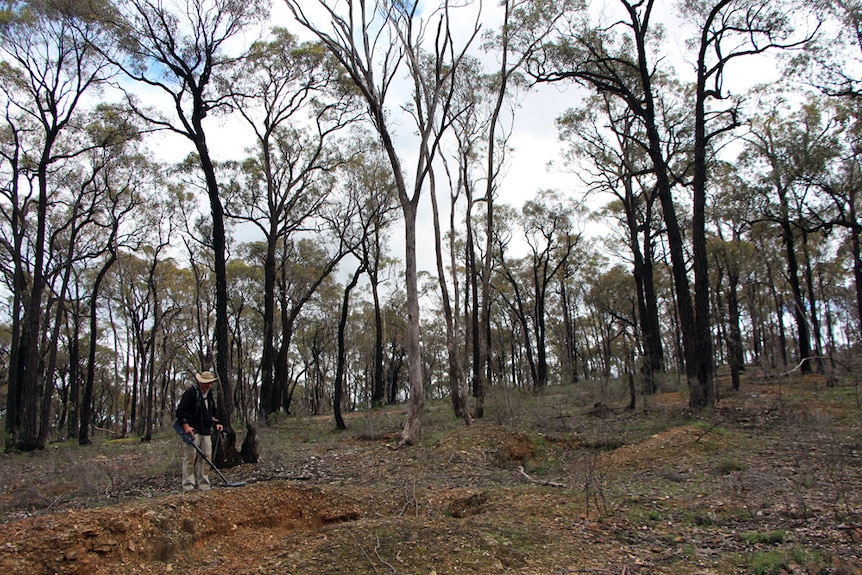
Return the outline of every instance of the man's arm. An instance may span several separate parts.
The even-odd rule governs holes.
[[[182,427],[183,431],[188,434],[194,436],[194,431],[189,423],[189,419],[193,413],[194,407],[194,395],[191,388],[183,393],[177,407],[175,412],[177,421]]]
[[[210,405],[210,413],[215,414],[219,413],[216,404],[212,392],[209,397]],[[212,418],[213,427],[216,431],[220,432],[223,430],[223,426],[215,415],[213,415]]]

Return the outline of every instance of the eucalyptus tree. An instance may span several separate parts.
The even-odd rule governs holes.
[[[555,279],[557,288],[554,293],[559,311],[557,316],[552,315],[549,322],[552,332],[556,334],[558,357],[561,372],[560,379],[561,383],[565,384],[578,383],[580,376],[579,350],[583,344],[580,334],[579,310],[583,304],[584,293],[583,276],[584,262],[590,260],[589,250],[579,246],[566,261]]]
[[[280,407],[272,392],[281,385],[273,381],[275,357],[280,353],[276,348],[288,344],[283,340],[277,347],[275,339],[276,246],[291,236],[314,227],[313,219],[325,201],[330,187],[323,181],[346,160],[334,140],[338,131],[356,120],[355,96],[339,76],[341,72],[326,50],[318,44],[302,43],[284,29],[274,29],[271,40],[255,42],[247,57],[225,81],[231,92],[235,108],[255,134],[254,154],[241,165],[244,176],[227,195],[225,205],[229,217],[252,224],[264,235],[267,247],[263,264],[264,276],[264,346],[261,362],[261,410],[268,414]]]
[[[448,181],[448,227],[444,230],[441,220],[437,183],[432,171],[429,189],[432,210],[436,269],[445,331],[448,389],[455,416],[464,420],[469,425],[472,421],[468,400],[469,391],[466,376],[466,350],[472,346],[473,364],[477,368],[479,322],[477,289],[478,277],[475,266],[475,247],[473,243],[473,220],[470,215],[475,204],[474,195],[475,182],[471,167],[480,155],[482,125],[481,108],[487,97],[486,82],[478,59],[469,58],[462,63],[463,72],[455,77],[458,87],[453,95],[453,106],[449,109],[454,145],[450,151],[443,147],[439,150],[441,162]],[[469,336],[462,338],[463,329],[461,323],[461,285],[460,274],[463,267],[466,303],[472,293],[473,313],[465,313],[465,322],[470,316]],[[466,215],[462,224],[459,220],[459,204],[462,197],[466,202]],[[457,246],[460,242],[464,246],[465,260],[463,264]],[[481,394],[477,393],[477,412],[481,412]],[[463,240],[459,230],[463,224],[465,230]],[[478,383],[474,372],[473,382]]]
[[[637,396],[634,381],[634,351],[637,346],[636,339],[637,305],[634,278],[620,266],[615,266],[587,280],[589,287],[585,299],[589,323],[594,328],[594,338],[595,360],[601,368],[601,379],[605,381],[612,377],[625,374],[628,384],[630,398],[629,409],[635,409]],[[603,396],[599,400],[603,402],[608,398]]]
[[[716,183],[713,204],[709,212],[716,238],[710,242],[710,253],[716,267],[727,280],[726,296],[727,300],[727,332],[726,341],[728,361],[731,371],[732,389],[740,390],[741,372],[744,368],[746,351],[743,340],[742,311],[741,298],[745,285],[752,281],[752,270],[754,266],[754,246],[749,235],[751,228],[751,217],[756,205],[756,191],[744,182],[740,173],[728,164],[724,164],[715,178]],[[716,287],[716,298],[720,297],[723,286],[720,282]]]
[[[289,357],[290,385],[284,407],[288,413],[309,413],[313,415],[323,415],[332,403],[332,378],[337,352],[337,337],[336,333],[344,290],[338,283],[334,274],[328,274],[314,292],[301,313],[293,322],[293,338]],[[296,271],[301,272],[305,269],[313,273],[316,264],[312,258],[296,265]],[[315,242],[305,241],[300,246],[310,257],[320,248]],[[298,389],[303,394],[294,397]]]
[[[234,397],[229,399],[238,407],[238,420],[246,422],[254,420],[259,412],[259,400],[262,351],[264,347],[263,342],[263,319],[259,312],[262,306],[263,268],[253,263],[260,260],[242,255],[228,260],[230,305],[232,353],[236,376],[236,384],[234,388]],[[222,453],[233,457],[233,449],[228,444]],[[236,463],[240,462],[221,460],[222,464]]]
[[[122,245],[115,264],[106,280],[105,290],[114,338],[123,340],[114,344],[120,356],[117,361],[121,366],[117,371],[124,374],[126,403],[121,434],[132,431],[149,440],[158,428],[164,409],[157,409],[160,403],[167,402],[173,407],[173,396],[159,395],[159,389],[189,376],[189,358],[194,357],[195,341],[196,311],[205,299],[197,291],[206,283],[193,277],[195,257],[189,254],[186,267],[172,259],[170,255],[178,235],[188,243],[188,234],[182,233],[189,222],[188,213],[195,201],[191,194],[179,188],[173,178],[176,170],[139,157],[135,166],[139,169],[136,193],[146,198],[128,225],[140,234],[137,246]]]
[[[356,266],[343,290],[337,328],[336,365],[333,394],[333,406],[337,429],[344,430],[346,426],[342,414],[347,366],[346,334],[350,308],[350,295],[362,275],[368,274],[371,279],[375,302],[375,331],[374,368],[375,378],[382,370],[382,327],[380,321],[377,291],[382,262],[382,240],[386,229],[393,219],[397,203],[396,192],[391,172],[385,169],[379,147],[372,146],[368,153],[361,153],[345,168],[338,200],[330,204],[323,216],[339,238],[339,243],[356,261]]]
[[[664,73],[657,66],[661,62],[664,30],[653,18],[654,1],[634,2],[618,0],[619,13],[609,16],[609,22],[592,23],[584,11],[561,21],[563,25],[542,52],[535,54],[530,61],[530,73],[540,82],[574,81],[620,101],[637,118],[644,136],[639,143],[648,157],[665,224],[665,233],[671,258],[688,382],[692,390],[691,399],[700,402],[711,386],[711,381],[702,379],[711,370],[701,368],[701,362],[711,362],[711,357],[698,355],[694,305],[688,278],[688,261],[685,254],[684,235],[674,198],[674,186],[679,182],[671,167],[667,152],[668,132],[662,124],[660,111],[663,105],[663,95],[657,88]]]
[[[343,188],[346,194],[360,204],[354,224],[359,231],[353,255],[361,261],[370,285],[373,307],[373,338],[371,380],[371,406],[381,406],[385,399],[384,356],[384,324],[380,288],[385,279],[386,270],[392,266],[394,260],[386,255],[389,232],[396,217],[398,198],[393,176],[388,161],[379,145],[360,143],[358,147],[363,151],[354,155],[348,169],[343,170]],[[361,134],[357,140],[364,143],[368,138]]]
[[[129,78],[165,98],[169,113],[143,106],[130,92],[128,101],[134,111],[153,125],[187,140],[193,147],[198,165],[204,176],[212,223],[212,248],[214,256],[216,303],[215,335],[216,347],[216,370],[220,377],[219,385],[222,398],[232,398],[227,290],[225,214],[205,119],[229,110],[230,98],[215,78],[227,72],[236,62],[242,47],[242,35],[269,14],[270,0],[169,0],[154,2],[147,0],[122,0],[114,3],[103,17],[108,21],[122,55],[115,60]],[[231,401],[221,401],[219,405],[221,420],[229,427],[233,405]]]
[[[400,445],[411,445],[418,439],[424,403],[424,389],[421,358],[416,230],[419,202],[441,137],[451,120],[446,111],[451,102],[454,84],[452,80],[478,32],[478,21],[460,47],[455,46],[451,28],[457,15],[456,5],[448,0],[444,0],[436,10],[419,3],[388,2],[367,4],[362,0],[339,2],[320,0],[312,5],[294,0],[285,0],[297,21],[318,38],[339,62],[360,93],[365,104],[367,116],[378,135],[392,167],[404,219],[405,241],[405,283],[408,313],[408,367],[411,390],[409,407]],[[414,148],[416,161],[413,184],[408,185],[396,139],[396,125],[391,116],[391,97],[393,84],[405,71],[409,80],[411,102],[408,109],[416,128],[418,142]],[[429,61],[434,74],[423,73]],[[316,19],[317,8],[321,9],[324,18]],[[429,31],[436,35],[428,39]]]
[[[597,94],[587,99],[581,108],[569,110],[556,120],[560,139],[569,145],[565,155],[572,169],[585,184],[590,194],[608,194],[615,199],[602,210],[603,214],[617,220],[624,231],[625,243],[630,251],[638,302],[637,324],[645,358],[640,370],[643,378],[642,386],[645,392],[654,393],[657,388],[655,378],[664,368],[664,358],[654,274],[656,241],[660,229],[658,200],[653,172],[643,146],[644,136],[639,119],[608,94]],[[676,113],[673,109],[664,109],[665,114]]]
[[[581,240],[580,235],[575,229],[580,208],[572,202],[563,198],[555,191],[540,191],[536,199],[525,202],[519,214],[519,223],[528,247],[528,254],[517,267],[510,264],[504,248],[498,252],[502,272],[513,290],[513,299],[509,305],[517,312],[525,337],[525,348],[530,365],[533,388],[537,390],[545,387],[548,383],[547,302],[552,282],[568,262],[573,250]]]
[[[5,96],[4,157],[10,160],[4,183],[3,212],[10,225],[5,249],[9,251],[14,299],[6,428],[15,447],[27,450],[41,447],[39,393],[47,385],[43,380],[44,326],[51,324],[45,319],[46,299],[52,279],[48,266],[55,180],[89,144],[79,147],[80,141],[67,140],[66,134],[76,132],[76,119],[86,105],[86,97],[99,91],[114,72],[111,66],[91,45],[103,32],[99,24],[76,12],[80,6],[63,2],[40,1],[28,2],[10,1],[5,3],[0,29],[0,49],[3,53],[0,75]]]
[[[182,258],[188,266],[194,278],[195,291],[193,303],[195,318],[196,341],[188,353],[190,364],[188,368],[193,371],[201,369],[195,366],[212,366],[215,353],[213,346],[214,321],[216,317],[217,300],[213,242],[213,225],[205,210],[201,212],[199,198],[206,195],[207,182],[201,171],[197,168],[198,162],[196,154],[192,153],[181,161],[167,166],[168,188],[178,219],[174,239],[178,239],[182,250]],[[217,163],[220,177],[227,173],[234,164],[230,162]],[[230,238],[232,220],[226,219],[226,239]]]
[[[336,370],[333,386],[333,408],[336,425],[336,429],[343,430],[347,429],[342,412],[342,405],[344,401],[344,392],[346,375],[346,328],[349,314],[350,302],[350,293],[356,287],[361,276],[365,272],[364,262],[360,262],[346,285],[344,289],[337,331]]]
[[[484,48],[497,56],[498,66],[479,78],[483,83],[488,106],[482,110],[486,114],[473,129],[484,133],[482,151],[467,147],[465,152],[478,154],[476,159],[466,155],[465,160],[484,163],[483,177],[484,189],[481,195],[468,195],[467,222],[468,235],[472,235],[472,209],[484,202],[484,228],[490,231],[495,227],[495,198],[502,180],[509,138],[511,134],[517,89],[524,87],[523,72],[528,59],[538,50],[554,30],[558,20],[563,17],[567,9],[581,9],[584,5],[582,0],[504,0],[499,3],[502,12],[499,30],[486,31]],[[489,233],[485,235],[484,257],[480,271],[477,265],[475,248],[470,238],[467,243],[470,286],[473,294],[471,319],[472,369],[473,391],[476,401],[473,411],[477,417],[482,417],[484,408],[484,391],[490,380],[491,284],[493,257],[493,235]],[[471,191],[472,183],[465,164],[463,184]],[[477,277],[482,285],[477,285]]]
[[[706,207],[710,165],[714,163],[710,158],[726,134],[739,127],[738,108],[726,84],[733,76],[727,73],[732,64],[741,59],[771,51],[799,48],[811,40],[816,30],[797,32],[794,18],[805,5],[795,1],[737,0],[691,0],[681,3],[681,13],[695,25],[695,35],[689,42],[695,54],[694,129],[692,140],[692,172],[690,185],[692,190],[692,264],[694,272],[695,312],[695,342],[697,354],[703,358],[712,358],[709,311],[709,274],[706,241]],[[702,385],[711,380],[712,361],[704,359],[698,364],[698,380],[702,384],[692,389],[690,405],[702,407],[714,402],[712,384]]]
[[[839,212],[837,225],[844,227],[850,235],[849,245],[853,258],[854,279],[856,286],[856,308],[862,323],[862,261],[855,203],[858,199],[858,170],[856,166],[859,147],[858,142],[859,101],[862,96],[862,76],[859,72],[859,65],[862,61],[862,3],[858,0],[811,0],[812,5],[827,24],[833,25],[830,35],[823,35],[807,49],[807,58],[800,58],[800,69],[821,92],[847,102],[844,106],[848,117],[848,124],[846,160],[842,163],[841,172],[832,182],[824,186],[824,190],[835,202]]]
[[[138,250],[122,250],[106,281],[105,292],[114,323],[111,333],[122,340],[117,347],[120,365],[119,372],[124,374],[125,401],[122,434],[133,431],[146,440],[158,428],[167,409],[173,409],[176,386],[189,378],[188,350],[195,345],[194,313],[196,300],[196,283],[190,269],[165,256],[165,246],[150,236]]]
[[[263,405],[266,414],[273,414],[279,411],[290,413],[290,407],[293,397],[293,390],[297,384],[292,363],[291,348],[298,323],[307,306],[318,295],[318,291],[330,282],[340,263],[349,253],[344,238],[339,237],[333,228],[320,229],[316,235],[308,235],[285,239],[278,243],[277,258],[276,294],[282,340],[276,358],[274,385],[269,397],[269,406]],[[266,399],[261,389],[261,404]]]
[[[384,300],[386,305],[383,310],[383,318],[386,340],[384,344],[385,349],[384,366],[386,390],[385,401],[387,405],[394,405],[405,396],[404,391],[411,388],[408,380],[405,385],[405,379],[409,379],[409,366],[405,367],[405,363],[409,363],[408,353],[409,321],[406,298],[403,285],[396,281],[392,281],[389,285],[389,291]]]
[[[231,303],[233,352],[235,356],[237,379],[234,391],[239,419],[252,422],[260,411],[260,393],[262,373],[262,356],[264,345],[263,295],[264,275],[263,266],[258,264],[264,260],[265,243],[260,242],[249,242],[238,245],[236,255],[227,263],[230,274]]]
[[[706,407],[714,401],[709,305],[708,263],[706,258],[705,209],[711,157],[722,137],[738,126],[735,100],[727,99],[728,65],[740,58],[776,48],[794,47],[810,39],[810,35],[794,36],[790,18],[785,14],[792,3],[757,0],[711,0],[680,3],[680,15],[693,25],[692,51],[695,76],[688,107],[692,111],[691,132],[681,141],[691,152],[691,172],[674,172],[667,158],[668,131],[659,111],[665,97],[660,88],[659,79],[675,74],[669,66],[665,30],[657,18],[655,0],[632,1],[620,0],[599,21],[593,22],[587,12],[571,13],[544,51],[531,58],[531,73],[540,82],[574,81],[621,101],[641,123],[645,136],[642,145],[651,162],[665,225],[681,322],[687,376],[690,388],[689,403],[694,408]],[[694,297],[689,281],[684,230],[674,201],[678,184],[689,184],[692,192],[691,213],[691,267],[694,272]]]
[[[804,58],[799,58],[799,69],[811,83],[827,95],[853,100],[858,100],[862,94],[862,77],[859,73],[859,65],[862,61],[862,2],[858,0],[809,0],[809,5],[829,28],[830,33],[822,35],[809,45]]]
[[[441,228],[435,189],[432,187],[432,204],[434,220],[437,272],[440,285],[442,310],[446,324],[446,331],[451,397],[455,414],[469,422],[473,416],[482,417],[487,366],[481,358],[480,332],[488,332],[481,328],[480,280],[473,212],[480,203],[479,191],[482,175],[475,173],[477,164],[481,164],[486,148],[484,138],[489,120],[486,110],[491,96],[490,78],[484,74],[479,59],[469,58],[462,64],[463,72],[455,77],[458,86],[453,98],[451,129],[454,145],[451,150],[441,148],[441,159],[449,182],[449,219],[446,233],[449,273],[447,278],[441,238]],[[468,405],[468,393],[466,377],[466,355],[462,348],[470,353],[472,368],[472,392],[475,398],[475,406],[471,415]],[[465,326],[461,326],[461,284],[458,273],[463,267],[464,317]],[[463,200],[464,222],[459,222],[459,204]],[[463,254],[457,253],[459,238],[463,246]],[[464,343],[459,341],[463,329]]]
[[[803,373],[810,373],[814,364],[819,367],[820,363],[811,345],[812,330],[819,322],[816,315],[817,305],[813,292],[809,290],[807,299],[803,274],[800,268],[800,257],[811,233],[820,226],[821,217],[815,214],[822,208],[817,197],[818,188],[814,183],[838,153],[833,121],[824,117],[818,104],[812,100],[795,110],[777,105],[768,113],[752,121],[744,159],[763,194],[759,214],[777,228],[783,243],[787,278],[792,292],[793,313],[797,330],[798,360]],[[803,257],[803,269],[808,265]]]
[[[824,108],[838,120],[840,155],[829,169],[813,180],[822,193],[823,201],[828,202],[830,209],[825,212],[828,219],[821,218],[821,222],[827,229],[832,226],[844,231],[854,278],[855,303],[857,320],[862,326],[862,224],[859,213],[860,187],[862,180],[862,124],[862,112],[859,101],[842,99],[825,103]]]
[[[78,432],[78,441],[81,445],[90,443],[90,426],[96,370],[96,353],[98,338],[100,332],[98,318],[100,290],[121,249],[136,250],[142,243],[150,228],[137,214],[142,206],[151,202],[158,180],[158,171],[143,154],[140,145],[140,126],[129,120],[125,110],[112,106],[100,106],[95,119],[88,125],[88,137],[98,146],[90,153],[85,179],[77,195],[80,201],[91,195],[93,205],[84,212],[98,233],[88,238],[71,236],[68,243],[85,245],[96,254],[98,265],[90,292],[89,319],[89,345],[86,374],[80,406],[80,426]]]
[[[755,260],[752,277],[745,290],[748,313],[751,320],[751,348],[755,361],[767,369],[781,369],[789,365],[788,327],[786,323],[787,310],[793,308],[792,297],[789,292],[784,270],[787,266],[781,237],[777,236],[771,222],[754,220],[748,235],[749,240],[754,248]]]
[[[132,141],[137,138],[138,131],[132,123],[121,121],[112,107],[99,107],[86,122],[86,129],[74,137],[74,149],[92,148],[66,161],[62,180],[52,180],[52,208],[47,242],[48,250],[46,277],[53,296],[46,305],[44,365],[38,441],[41,446],[47,441],[52,421],[51,406],[54,400],[58,355],[65,351],[75,356],[76,365],[70,371],[68,405],[72,433],[81,433],[85,444],[89,427],[92,398],[92,378],[98,329],[96,315],[100,284],[114,260],[117,247],[136,243],[137,232],[125,223],[140,204],[140,194],[134,188],[143,176],[136,163]],[[90,353],[84,365],[86,377],[82,398],[79,392],[77,346],[82,327],[80,323],[86,314],[79,313],[84,304],[89,308]],[[68,330],[75,334],[72,343],[76,350],[60,349],[61,333]],[[88,297],[89,303],[70,302],[70,300]]]

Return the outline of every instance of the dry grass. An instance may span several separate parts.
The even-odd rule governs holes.
[[[717,408],[696,417],[687,412],[685,396],[670,390],[642,401],[633,413],[607,401],[601,412],[594,409],[597,396],[580,388],[555,388],[538,395],[507,391],[489,398],[487,419],[467,428],[453,418],[447,402],[429,403],[420,444],[394,450],[404,415],[400,408],[348,415],[349,432],[336,433],[331,418],[292,417],[261,430],[262,462],[224,470],[230,480],[246,479],[249,486],[189,496],[179,495],[178,440],[166,433],[147,443],[106,441],[88,448],[59,443],[42,452],[0,456],[0,517],[4,522],[4,546],[0,546],[0,573],[163,573],[171,569],[192,574],[219,572],[319,575],[341,573],[407,574],[506,573],[541,575],[560,573],[636,574],[859,573],[862,568],[862,428],[854,387],[827,387],[821,380],[801,379],[747,384],[739,394],[724,392]],[[607,387],[601,391],[606,401],[617,396]]]

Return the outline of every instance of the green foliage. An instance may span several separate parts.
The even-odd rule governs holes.
[[[635,526],[648,525],[658,522],[662,519],[662,512],[658,510],[645,510],[636,509],[628,511],[627,515],[628,520]]]
[[[792,565],[819,566],[825,565],[822,553],[804,548],[796,547],[789,550],[778,549],[750,554],[745,557],[745,563],[748,572],[754,575],[779,575],[783,573],[787,573]],[[820,571],[811,571],[809,566],[807,573]]]

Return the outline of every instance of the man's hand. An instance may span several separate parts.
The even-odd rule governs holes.
[[[220,424],[215,424],[215,429],[219,432],[223,431],[223,426]]]
[[[187,423],[183,423],[183,431],[187,434],[193,437],[194,435],[194,431],[192,427]]]

